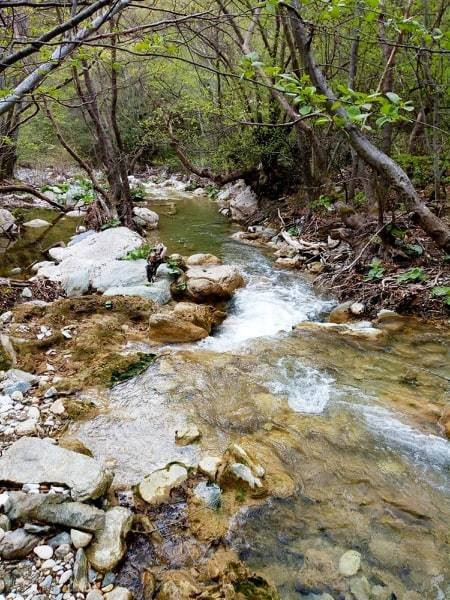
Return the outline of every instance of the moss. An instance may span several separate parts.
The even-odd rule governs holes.
[[[234,588],[236,592],[251,600],[279,600],[279,596],[275,589],[270,586],[266,580],[258,576],[253,576],[242,581],[234,582]]]
[[[133,362],[129,363],[127,367],[121,370],[119,369],[114,369],[111,374],[110,381],[110,385],[113,386],[117,384],[127,380],[138,375],[144,371],[148,366],[154,362],[156,355],[152,354],[148,354],[138,353],[138,358]]]
[[[2,347],[0,345],[0,370],[8,370],[11,366],[11,362],[9,357],[4,351]]]

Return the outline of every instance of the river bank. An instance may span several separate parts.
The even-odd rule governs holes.
[[[34,341],[22,367],[35,371],[38,379],[7,404],[14,421],[8,444],[31,435],[56,440],[59,447],[93,455],[99,472],[115,471],[109,492],[80,502],[105,514],[117,507],[124,511],[113,537],[122,559],[105,575],[94,567],[80,579],[89,591],[74,590],[75,573],[83,573],[83,552],[97,565],[89,540],[80,553],[69,531],[78,527],[35,522],[36,511],[11,522],[38,526],[25,532],[40,538],[40,545],[54,548],[50,560],[35,554],[1,563],[9,597],[114,598],[209,598],[305,598],[312,600],[382,598],[438,598],[447,592],[446,542],[448,442],[444,439],[442,415],[446,405],[448,332],[441,327],[384,312],[371,324],[348,308],[349,323],[329,323],[328,316],[337,303],[315,293],[310,282],[295,271],[274,267],[271,246],[262,249],[233,238],[237,231],[204,194],[156,182],[149,185],[147,207],[159,213],[159,229],[146,233],[148,243],[163,239],[169,253],[186,257],[174,281],[186,284],[190,256],[209,254],[241,271],[246,285],[234,289],[231,301],[214,305],[223,315],[196,343],[191,339],[153,340],[148,328],[156,314],[169,314],[192,297],[160,309],[151,299],[100,295],[104,287],[97,272],[91,281],[98,293],[40,305],[22,300],[2,326],[2,334]],[[7,491],[65,494],[72,486],[59,482],[19,482]],[[162,467],[165,484],[173,476],[171,494],[165,488],[161,501],[153,502],[154,476]],[[11,517],[22,507],[23,498],[15,496]],[[74,288],[74,277],[60,281],[67,291]],[[69,260],[68,252],[57,249],[59,264]],[[63,531],[67,536],[55,546],[52,536]],[[125,260],[128,274],[139,268]],[[50,592],[41,586],[50,577]],[[130,513],[134,523],[127,535]]]

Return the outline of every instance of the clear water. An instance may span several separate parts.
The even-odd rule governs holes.
[[[172,253],[211,252],[243,269],[248,285],[237,292],[229,307],[229,316],[213,336],[197,344],[162,348],[160,359],[142,375],[113,389],[106,409],[94,419],[74,425],[73,431],[98,457],[116,465],[116,486],[135,484],[151,470],[176,459],[194,463],[202,454],[222,452],[231,441],[245,441],[278,461],[296,484],[297,493],[287,499],[272,497],[256,507],[243,509],[237,514],[226,538],[252,568],[274,581],[283,599],[317,598],[326,591],[335,598],[347,588],[336,570],[340,554],[353,547],[363,554],[362,572],[371,585],[384,584],[399,598],[440,600],[449,594],[448,548],[450,444],[442,436],[436,421],[448,398],[449,334],[442,329],[412,321],[404,330],[377,341],[345,337],[328,330],[292,330],[302,320],[320,320],[333,303],[317,295],[301,275],[275,269],[271,260],[259,250],[230,240],[233,227],[217,213],[217,207],[206,199],[168,188],[159,191],[153,187],[151,207],[161,213],[161,226],[149,239],[162,239]],[[180,447],[174,443],[174,430],[187,420],[197,423],[203,434],[200,445]]]

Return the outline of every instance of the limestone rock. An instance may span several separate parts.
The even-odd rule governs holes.
[[[131,592],[127,589],[119,586],[115,588],[105,596],[106,600],[131,600],[132,596]]]
[[[16,219],[11,212],[4,208],[0,208],[0,235],[7,232],[12,230],[15,226]]]
[[[23,224],[24,227],[31,228],[40,228],[50,226],[49,222],[43,219],[36,218],[31,220],[24,223]]]
[[[94,506],[78,502],[66,501],[66,497],[60,494],[26,494],[22,492],[9,492],[10,505],[7,511],[7,515],[11,520],[34,521],[42,522],[52,524],[56,524],[91,532],[101,529],[104,525],[105,518],[104,512]]]
[[[152,340],[164,343],[184,343],[196,341],[204,338],[208,336],[208,332],[203,328],[170,313],[165,314],[159,313],[150,316],[149,323],[149,335]]]
[[[151,300],[161,306],[167,304],[172,298],[170,288],[170,284],[166,281],[162,280],[149,284],[147,281],[139,285],[119,286],[111,287],[105,290],[104,295],[107,296],[137,296]]]
[[[28,555],[39,542],[39,538],[34,535],[27,533],[24,529],[20,528],[13,531],[6,532],[0,543],[0,555],[3,559],[8,560],[23,558]]]
[[[342,575],[346,577],[350,577],[354,575],[359,571],[361,564],[361,554],[354,550],[349,550],[343,554],[340,558],[339,563],[339,571]]]
[[[230,204],[231,216],[233,220],[238,222],[247,221],[258,212],[258,199],[256,195],[250,187],[247,186],[238,193],[235,197],[231,199]]]
[[[198,470],[202,473],[208,476],[213,481],[216,479],[218,471],[222,463],[222,459],[220,457],[210,456],[204,456],[199,462],[198,466]]]
[[[346,323],[351,320],[351,316],[350,309],[353,303],[352,301],[347,301],[340,304],[332,310],[329,316],[329,322],[334,323],[340,324],[342,323]]]
[[[237,267],[228,265],[211,265],[209,266],[198,266],[190,267],[186,273],[186,288],[185,292],[186,296],[196,302],[204,302],[230,298],[235,290],[244,285],[244,280]]]
[[[77,549],[86,547],[91,541],[93,536],[89,533],[75,529],[71,529],[70,534],[72,543]]]
[[[212,306],[208,305],[200,305],[190,302],[178,302],[173,310],[174,314],[185,320],[190,322],[197,326],[206,330],[209,335],[214,325],[220,324],[226,316],[224,312],[219,310]]]
[[[183,446],[191,444],[199,440],[201,436],[201,432],[195,424],[188,424],[175,431],[175,435],[176,443]]]
[[[0,480],[20,484],[31,482],[39,483],[43,482],[63,484],[71,489],[71,494],[74,499],[82,501],[92,498],[98,498],[104,494],[110,485],[112,477],[98,462],[91,458],[55,445],[44,439],[28,437],[22,437],[7,450],[0,459]]]
[[[104,528],[96,533],[93,541],[86,551],[87,558],[95,570],[102,572],[111,571],[122,558],[126,550],[125,539],[132,525],[133,515],[127,508],[118,506],[110,509],[106,512]]]
[[[186,261],[186,265],[190,267],[192,266],[215,265],[221,265],[222,261],[217,257],[215,255],[199,253],[189,256]]]
[[[262,483],[260,479],[253,474],[251,469],[248,466],[241,463],[232,463],[229,467],[231,473],[238,479],[240,479],[245,482],[253,489],[262,487]]]
[[[123,285],[127,286],[147,283],[145,260],[131,261],[124,261],[120,260],[130,251],[139,247],[144,243],[144,239],[136,233],[125,227],[118,227],[85,236],[76,243],[71,243],[65,248],[51,248],[49,253],[58,264],[42,264],[37,272],[38,275],[59,282],[68,296],[82,295],[90,289],[102,291],[115,286]]]
[[[155,212],[147,208],[135,206],[133,209],[133,221],[139,226],[143,227],[147,229],[157,229],[159,220],[159,215]]]
[[[88,571],[88,562],[84,550],[80,548],[76,553],[74,565],[73,570],[73,591],[85,593],[89,590]]]
[[[47,560],[53,557],[53,549],[51,546],[47,545],[39,545],[35,547],[34,546],[33,552],[42,560]]]
[[[170,498],[170,494],[171,490],[183,483],[188,478],[188,471],[184,466],[174,463],[166,468],[155,471],[146,477],[139,485],[139,493],[143,500],[150,504],[159,504],[166,501]]]

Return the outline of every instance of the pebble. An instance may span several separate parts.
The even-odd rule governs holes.
[[[56,563],[54,559],[47,559],[41,564],[41,568],[42,570],[51,569],[56,565]]]
[[[89,591],[86,597],[86,600],[103,600],[103,595],[99,590],[95,589],[90,591]]]
[[[339,571],[342,575],[346,577],[350,577],[354,575],[359,571],[361,564],[361,554],[354,550],[349,550],[343,554],[340,558],[339,563]]]
[[[21,295],[24,298],[32,298],[32,292],[30,288],[28,287],[26,287],[22,290]]]
[[[50,407],[50,411],[54,414],[56,415],[60,415],[64,414],[65,410],[65,408],[62,400],[61,399],[57,399]]]
[[[123,587],[116,587],[111,592],[107,593],[106,598],[106,600],[131,600],[132,596],[129,590]]]
[[[40,559],[45,560],[51,559],[53,555],[53,549],[51,546],[47,545],[39,545],[34,548],[33,551]]]
[[[6,516],[8,515],[0,514],[0,529],[4,530],[5,531],[9,531],[11,528],[10,519]]]
[[[34,433],[36,429],[36,421],[32,419],[28,419],[28,420],[22,422],[17,425],[15,430],[17,435],[28,435]]]
[[[23,393],[19,390],[15,390],[11,395],[11,399],[16,402],[22,402],[24,398],[24,397]]]
[[[44,394],[44,398],[47,399],[51,398],[57,395],[57,389],[53,386],[52,385]]]
[[[59,580],[59,585],[62,586],[70,580],[72,576],[72,571],[73,570],[69,569],[62,574]]]
[[[35,420],[35,421],[39,420],[40,416],[40,412],[38,408],[34,406],[31,406],[28,410],[28,415],[29,419]]]
[[[41,583],[41,588],[45,589],[49,589],[51,586],[53,582],[53,579],[51,575],[48,575]]]

